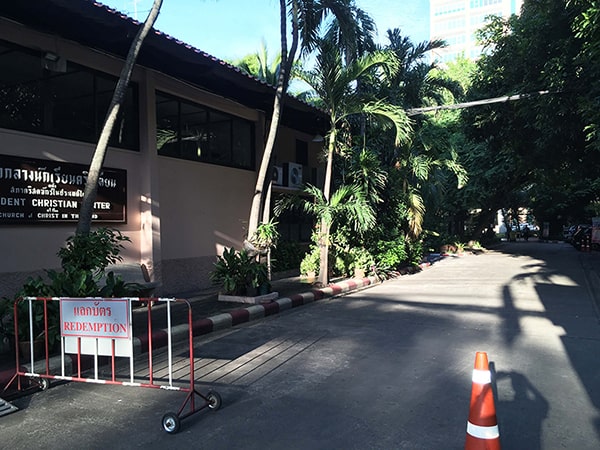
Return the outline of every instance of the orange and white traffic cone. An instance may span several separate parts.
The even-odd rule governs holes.
[[[467,430],[465,446],[465,450],[500,450],[499,432],[497,421],[491,382],[491,373],[489,369],[487,354],[484,352],[477,352],[475,362],[472,379],[472,388],[469,417],[467,424]]]

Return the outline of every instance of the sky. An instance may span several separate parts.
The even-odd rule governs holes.
[[[169,35],[223,60],[235,60],[259,50],[264,39],[270,54],[274,56],[279,50],[279,0],[164,0],[155,28]],[[408,35],[415,44],[429,39],[429,0],[355,0],[357,6],[369,13],[376,23],[379,43],[386,44],[386,31],[391,28],[400,28],[403,35]],[[144,22],[153,0],[97,0],[100,2]]]

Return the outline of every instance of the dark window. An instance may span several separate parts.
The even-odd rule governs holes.
[[[306,243],[311,241],[311,236],[315,226],[315,218],[311,215],[307,215],[305,212],[297,210],[286,210],[277,217],[278,227],[278,231],[281,233],[281,241]],[[281,197],[281,195],[285,196],[285,194],[276,194],[273,203],[277,202]]]
[[[55,65],[53,71],[44,67],[43,53],[14,46],[0,41],[0,127],[93,143],[97,143],[118,78],[92,70],[68,61]],[[114,127],[109,145],[134,150],[139,150],[139,117],[137,93],[137,85],[130,83],[125,99]]]
[[[308,144],[306,141],[302,141],[297,139],[296,142],[296,163],[304,165],[308,165]]]
[[[254,169],[254,126],[252,122],[162,93],[156,93],[157,129],[157,148],[160,155],[246,169]]]

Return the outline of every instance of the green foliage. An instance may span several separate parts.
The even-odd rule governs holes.
[[[424,255],[423,244],[421,240],[417,240],[415,241],[408,241],[406,244],[407,261],[408,265],[412,266],[416,266],[420,264]]]
[[[100,228],[87,234],[76,234],[68,238],[65,246],[58,251],[58,255],[61,259],[61,263],[64,270],[68,271],[72,269],[93,271],[91,272],[102,272],[109,264],[113,264],[123,259],[119,254],[124,247],[122,242],[130,242],[130,239],[122,234],[119,230],[104,228]]]
[[[317,217],[318,220],[323,220],[330,226],[345,217],[347,223],[356,231],[367,231],[375,225],[375,217],[373,209],[366,199],[363,191],[361,187],[356,185],[342,185],[334,192],[329,200],[325,199],[323,192],[318,188],[309,184],[304,191],[311,196],[312,200],[300,199],[301,205],[304,211]]]
[[[252,54],[247,55],[240,59],[231,63],[237,66],[249,75],[276,87],[282,59],[280,53],[277,54],[274,59],[270,60],[268,50],[266,46],[266,43],[263,39],[260,50]]]
[[[320,251],[318,245],[311,245],[309,251],[305,255],[300,264],[300,271],[301,275],[306,276],[310,273],[315,273],[316,276],[319,272],[320,264]]]
[[[251,243],[256,246],[259,250],[264,251],[277,246],[277,244],[280,238],[280,235],[277,228],[278,223],[272,219],[267,222],[263,222],[259,224],[255,233],[251,240]]]
[[[375,265],[375,259],[373,255],[366,249],[362,247],[351,248],[348,252],[351,258],[351,262],[350,267],[351,270],[363,270],[367,273],[369,273]]]
[[[18,296],[54,297],[92,297],[97,296],[108,297],[129,295],[135,290],[135,286],[124,283],[122,279],[116,278],[112,272],[106,276],[106,285],[101,287],[100,282],[108,265],[116,263],[122,260],[120,253],[124,247],[122,243],[131,241],[118,230],[100,228],[87,234],[76,234],[68,238],[65,245],[57,253],[61,260],[62,271],[46,270],[47,280],[40,277],[28,279]]]
[[[597,2],[573,0],[568,1],[541,0],[524,3],[522,14],[508,19],[494,19],[479,36],[489,52],[478,61],[478,69],[471,88],[470,99],[483,99],[512,94],[527,94],[517,101],[477,107],[464,110],[463,115],[469,137],[480,145],[468,158],[468,168],[472,184],[465,191],[468,208],[482,210],[480,225],[489,227],[490,211],[514,205],[525,206],[534,211],[537,219],[549,222],[554,229],[560,229],[560,222],[584,216],[586,207],[597,198],[598,169],[600,165],[600,153],[594,147],[598,142],[596,137],[589,133],[598,122],[598,100],[600,65],[597,57],[598,41]],[[472,236],[479,240],[480,226]],[[543,95],[537,95],[538,91],[548,91]]]
[[[261,288],[269,284],[267,266],[259,262],[244,250],[238,252],[233,248],[228,249],[226,248],[221,256],[217,256],[217,261],[214,265],[214,269],[210,274],[210,278],[212,282],[222,287],[224,294],[241,296],[246,295],[255,295],[254,290]]]
[[[12,305],[17,300],[20,320],[18,324],[19,341],[29,340],[29,301],[18,301],[22,297],[114,297],[129,296],[136,287],[132,284],[127,284],[119,277],[115,277],[112,272],[106,275],[106,283],[101,288],[100,283],[107,265],[116,263],[122,259],[119,254],[124,247],[122,243],[130,240],[124,236],[117,230],[100,228],[85,235],[75,235],[68,238],[65,245],[56,253],[61,259],[62,270],[46,270],[46,277],[29,277],[13,300],[3,299],[3,303]],[[49,331],[48,341],[51,349],[59,339],[59,306],[57,301],[47,301],[47,316]],[[44,301],[32,301],[32,307],[34,330],[34,337],[39,336],[44,330]],[[10,335],[15,334],[11,316],[4,330]]]
[[[299,244],[295,242],[280,241],[272,251],[272,256],[273,266],[275,271],[283,271],[295,269],[298,269],[302,260],[303,253]]]
[[[391,241],[380,241],[376,243],[377,252],[375,255],[375,262],[378,271],[394,271],[399,269],[406,263],[408,255],[406,251],[406,244],[404,238],[398,238]]]

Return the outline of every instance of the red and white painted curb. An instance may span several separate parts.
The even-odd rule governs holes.
[[[364,278],[347,280],[329,285],[323,288],[316,288],[306,292],[279,298],[269,303],[253,305],[236,309],[206,318],[197,320],[192,323],[193,335],[198,336],[225,329],[244,323],[279,313],[286,310],[327,298],[334,297],[372,285],[381,283],[379,279],[373,276]],[[153,347],[156,348],[166,342],[167,334],[166,330],[159,330],[153,334]],[[139,344],[134,341],[134,349],[148,349],[147,343],[148,337],[142,337]],[[180,331],[176,326],[172,330],[174,340],[177,333],[187,334],[187,325],[183,325]]]

